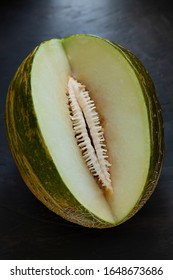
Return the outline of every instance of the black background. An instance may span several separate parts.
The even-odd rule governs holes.
[[[70,0],[64,1],[52,0],[22,1],[9,0],[1,2],[0,13],[0,259],[7,259],[173,259],[173,151],[172,147],[173,143],[173,31],[173,1],[135,0],[84,0],[76,1]],[[155,192],[143,209],[130,220],[116,228],[101,230],[84,228],[65,221],[51,212],[32,195],[22,180],[17,170],[6,141],[4,120],[5,100],[8,86],[15,71],[27,54],[38,44],[53,37],[63,37],[74,33],[89,33],[97,35],[118,43],[129,49],[144,63],[154,82],[163,113],[165,136],[165,157],[163,169],[158,185]]]

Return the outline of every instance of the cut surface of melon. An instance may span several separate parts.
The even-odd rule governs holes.
[[[46,42],[40,45],[35,55],[32,67],[31,78],[31,88],[34,107],[41,133],[54,163],[64,183],[73,195],[83,206],[100,219],[112,224],[116,224],[128,215],[135,205],[142,194],[147,179],[150,161],[150,139],[147,109],[139,82],[132,68],[120,51],[109,43],[101,39],[83,35],[69,37],[61,40],[55,39]],[[96,181],[87,167],[76,141],[69,116],[67,93],[67,84],[69,76],[73,77],[78,81],[85,85],[95,103],[103,125],[108,152],[109,160],[111,164],[110,171],[113,189],[113,194],[109,197],[105,197],[102,191],[98,186]]]

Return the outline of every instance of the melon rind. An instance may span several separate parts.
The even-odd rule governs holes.
[[[6,122],[8,142],[13,156],[22,177],[26,184],[35,196],[51,210],[69,221],[89,227],[103,228],[112,226],[112,225],[100,219],[83,207],[75,198],[68,189],[61,178],[56,168],[47,148],[41,133],[34,109],[31,91],[31,77],[30,75],[34,56],[37,50],[37,47],[25,60],[21,65],[15,75],[10,85],[8,92],[6,103]]]
[[[150,164],[147,178],[145,186],[142,193],[134,207],[126,217],[117,224],[119,224],[124,222],[129,219],[137,213],[144,205],[148,200],[154,191],[156,187],[162,170],[164,154],[164,133],[162,113],[160,104],[156,94],[155,86],[149,74],[139,59],[132,53],[128,50],[121,46],[117,44],[113,43],[112,45],[119,50],[129,63],[134,71],[137,77],[142,90],[146,105],[147,109],[149,126],[150,136],[150,152],[151,150],[150,159]]]
[[[26,184],[35,196],[52,211],[69,221],[88,227],[101,228],[105,228],[112,227],[121,223],[132,217],[144,204],[148,200],[155,188],[159,178],[163,161],[163,124],[160,106],[156,95],[153,83],[149,75],[139,60],[127,50],[117,44],[112,44],[126,59],[133,69],[141,86],[145,101],[147,106],[150,131],[151,152],[150,159],[150,164],[147,181],[142,194],[137,203],[128,215],[122,220],[115,224],[108,223],[99,218],[82,206],[76,198],[72,194],[64,183],[52,159],[42,136],[37,119],[33,104],[31,89],[31,72],[33,60],[35,55],[38,50],[39,46],[35,48],[33,52],[26,58],[18,69],[9,87],[6,103],[6,127],[9,146],[21,175]]]

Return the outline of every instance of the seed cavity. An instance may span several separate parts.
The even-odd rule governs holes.
[[[112,187],[109,168],[111,166],[108,160],[107,150],[102,126],[101,125],[99,116],[96,110],[95,102],[90,98],[88,91],[84,88],[86,87],[80,83],[72,77],[69,77],[67,87],[67,92],[70,116],[72,123],[72,125],[77,143],[81,151],[83,157],[90,171],[93,175],[98,181],[101,188],[105,191],[112,192]]]

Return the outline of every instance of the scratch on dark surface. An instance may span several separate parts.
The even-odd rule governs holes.
[[[168,19],[169,18],[164,15],[161,15],[161,20],[168,26],[170,26],[171,21]]]

